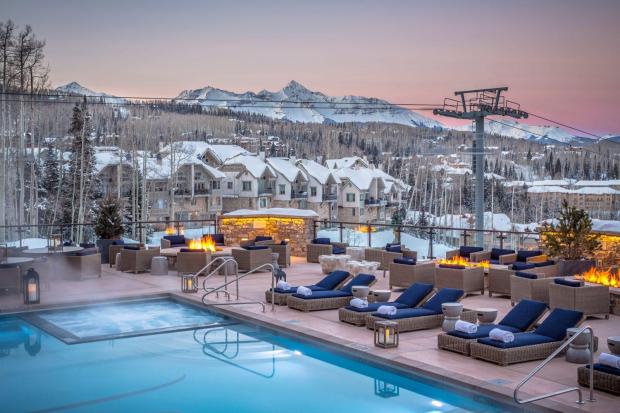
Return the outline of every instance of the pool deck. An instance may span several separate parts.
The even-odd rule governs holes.
[[[512,396],[513,388],[540,362],[529,362],[504,367],[437,349],[437,338],[440,328],[403,333],[398,349],[381,349],[373,346],[373,333],[364,327],[355,327],[338,321],[338,310],[319,311],[306,313],[290,309],[285,306],[276,306],[275,312],[271,312],[271,305],[264,314],[258,304],[219,307],[222,311],[291,331],[329,343],[341,345],[344,350],[355,355],[365,355],[379,361],[386,359],[395,365],[458,381],[481,390]],[[0,295],[0,314],[17,311],[55,306],[61,306],[165,293],[180,294],[180,280],[172,270],[168,276],[152,276],[148,273],[136,274],[121,273],[103,264],[101,278],[86,279],[81,281],[57,281],[48,288],[42,287],[42,304],[26,307],[17,295]],[[535,395],[577,385],[577,364],[568,363],[560,356],[546,366],[524,389],[524,395]],[[620,398],[595,390],[596,402],[577,406],[575,392],[539,402],[540,406],[563,412],[576,411],[610,413],[620,412]],[[296,285],[312,284],[323,276],[319,265],[306,263],[305,259],[293,257],[293,266],[285,269],[288,281]],[[264,301],[264,292],[271,285],[268,273],[252,274],[240,281],[240,301]],[[592,327],[599,338],[599,352],[608,352],[606,340],[608,336],[620,334],[620,317],[612,314],[609,319],[590,318],[585,322]],[[482,296],[477,294],[466,297],[463,301],[466,308],[494,307],[499,310],[498,319],[511,309],[510,301],[506,298]],[[387,278],[383,278],[381,271],[377,271],[378,282],[373,289],[387,289]],[[209,281],[209,286],[216,286],[224,280],[222,276],[214,276]],[[199,301],[202,294],[182,294],[187,298]],[[392,292],[392,299],[398,296],[398,292]],[[222,296],[219,301],[226,302]],[[583,389],[587,399],[587,390]]]

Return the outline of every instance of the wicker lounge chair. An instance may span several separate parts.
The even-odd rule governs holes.
[[[332,272],[315,284],[307,286],[305,286],[313,291],[324,291],[335,290],[344,284],[351,276],[348,272],[339,270]],[[275,305],[286,305],[288,296],[296,292],[298,286],[292,286],[287,290],[275,288],[274,301]],[[272,290],[270,289],[265,292],[266,301],[271,304]]]
[[[378,270],[388,270],[390,263],[394,262],[394,259],[405,258],[417,259],[417,252],[409,249],[399,244],[387,244],[385,248],[382,249],[378,248],[369,248],[365,249],[364,260],[378,262],[380,263]]]
[[[239,271],[249,271],[265,264],[271,264],[272,260],[271,259],[272,250],[267,246],[250,246],[243,248],[232,248],[232,257],[237,261]]]
[[[333,242],[328,238],[316,238],[307,244],[307,262],[315,263],[319,263],[319,256],[324,255],[345,254],[347,245],[349,244],[345,243]]]
[[[120,251],[121,255],[121,262],[117,264],[117,269],[120,271],[127,272],[127,271],[136,273],[150,270],[152,256],[159,256],[160,252],[160,248],[150,248],[148,249],[123,249]]]
[[[554,309],[538,328],[531,332],[517,333],[513,342],[506,343],[488,338],[482,338],[470,344],[470,353],[472,357],[492,362],[503,366],[511,364],[544,359],[561,346],[566,337],[566,330],[579,325],[585,318],[581,312],[563,309]]]
[[[462,290],[467,294],[473,292],[479,292],[484,295],[484,269],[480,267],[450,266],[440,265],[435,268],[434,279],[434,284],[437,289],[446,288],[453,288]]]
[[[480,252],[484,251],[482,247],[468,246],[460,246],[459,249],[454,250],[450,250],[446,252],[446,259],[451,259],[457,257],[467,258],[469,261],[471,253]]]
[[[553,283],[549,284],[549,309],[562,308],[580,311],[587,316],[599,315],[603,316],[607,319],[609,318],[610,304],[610,296],[609,287],[599,284],[586,284],[580,285],[581,283],[574,284],[557,278]]]
[[[620,369],[596,363],[593,366],[594,369],[593,374],[593,386],[595,389],[611,393],[616,395],[620,395]],[[585,387],[589,387],[589,365],[578,368],[578,384]]]
[[[510,277],[515,274],[516,271],[526,271],[530,273],[537,274],[540,278],[553,277],[558,276],[558,270],[559,266],[553,261],[547,261],[539,263],[529,263],[525,265],[515,264],[514,263],[507,268],[501,268],[491,267],[488,271],[488,293],[490,297],[493,294],[504,295],[511,296],[511,284]]]
[[[295,294],[291,294],[287,299],[287,304],[289,308],[300,310],[305,312],[323,310],[337,309],[346,305],[353,299],[352,290],[352,286],[371,286],[377,281],[375,275],[363,274],[359,274],[349,281],[342,287],[336,290],[328,291],[321,291],[313,292],[311,296],[306,296]]]
[[[468,333],[454,330],[447,333],[442,333],[438,335],[438,348],[459,353],[466,355],[470,355],[470,344],[479,338],[488,337],[489,332],[494,328],[497,328],[514,333],[523,332],[530,330],[544,314],[547,309],[546,305],[541,302],[526,300],[521,300],[498,324],[489,324],[479,325],[476,333]]]
[[[415,283],[408,287],[394,302],[377,302],[369,304],[367,307],[363,308],[354,307],[349,305],[339,309],[339,320],[351,324],[358,326],[366,326],[366,316],[370,313],[375,312],[381,305],[389,305],[397,308],[414,308],[425,302],[434,291],[432,284]]]
[[[513,305],[523,299],[527,299],[536,301],[540,301],[549,304],[549,285],[554,282],[554,278],[545,276],[548,274],[541,274],[541,275],[534,273],[517,271],[515,274],[510,276],[511,303]]]
[[[491,248],[491,251],[475,252],[470,254],[470,261],[475,262],[488,261],[492,264],[506,265],[514,261],[514,257],[515,251],[510,249]]]
[[[391,316],[374,313],[368,315],[366,319],[366,327],[373,330],[375,321],[387,320],[394,321],[398,323],[399,332],[403,332],[435,328],[440,326],[443,321],[442,304],[449,302],[458,302],[464,297],[465,293],[461,290],[449,288],[445,288],[440,290],[420,307],[416,308],[398,309],[395,315]],[[461,319],[472,322],[476,320],[476,315],[474,311],[467,311],[462,312]]]
[[[425,283],[434,285],[434,281],[435,263],[431,261],[422,263],[412,259],[396,259],[391,263],[389,265],[389,287],[391,290],[394,286],[401,287],[406,287],[416,283]]]
[[[182,274],[196,274],[206,266],[211,260],[211,253],[203,250],[193,250],[182,248],[178,253],[176,257],[175,268],[179,275]],[[201,275],[205,274],[209,271],[205,270]]]

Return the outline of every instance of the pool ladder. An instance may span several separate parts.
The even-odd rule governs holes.
[[[236,300],[239,300],[239,280],[249,275],[265,269],[271,270],[272,311],[275,311],[275,268],[272,264],[268,263],[259,266],[241,275],[238,274],[238,263],[233,257],[217,257],[212,260],[196,273],[197,275],[206,270],[212,265],[219,261],[223,261],[219,265],[208,274],[203,281],[203,291],[205,292],[202,297],[202,301],[204,305],[218,306],[225,305],[259,304],[262,308],[262,312],[266,312],[266,306],[264,302],[260,301],[256,301],[230,302],[230,294],[227,289],[228,285],[235,283],[236,291]],[[224,283],[216,287],[206,287],[207,280],[217,273],[222,268],[224,268]],[[206,297],[214,292],[218,298],[220,292],[226,295],[228,303],[220,303],[206,302]],[[235,268],[235,279],[228,281],[228,263],[233,261]]]
[[[582,390],[578,387],[570,387],[541,395],[525,399],[519,399],[518,394],[519,390],[544,367],[580,335],[586,331],[590,331],[590,343],[589,386],[589,402],[595,402],[593,387],[593,364],[594,342],[594,331],[589,325],[580,329],[549,356],[529,373],[516,387],[513,393],[513,397],[516,403],[520,404],[524,404],[548,398],[575,391],[578,393],[578,400],[575,402],[579,404],[584,404]]]

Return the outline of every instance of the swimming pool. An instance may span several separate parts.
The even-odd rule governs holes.
[[[5,412],[316,412],[489,412],[512,411],[510,407],[491,399],[419,378],[410,377],[335,353],[317,344],[291,338],[267,329],[225,318],[192,306],[171,300],[151,300],[123,305],[90,307],[63,311],[40,312],[37,316],[80,337],[105,337],[99,340],[69,344],[16,316],[0,318],[0,411]],[[155,334],[156,327],[167,328],[162,318],[176,323],[182,315],[190,316],[193,329]],[[149,334],[129,337],[123,335],[130,331],[136,334],[142,328]],[[97,318],[108,326],[102,330],[98,327]],[[140,316],[134,317],[123,310],[131,310]],[[106,315],[108,310],[119,316]],[[195,325],[202,320],[204,327]]]

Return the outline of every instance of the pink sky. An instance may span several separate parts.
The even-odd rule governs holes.
[[[184,89],[212,86],[234,91],[278,90],[293,78],[309,88],[333,95],[351,94],[378,97],[397,103],[406,102],[438,103],[455,90],[504,85],[509,86],[508,96],[527,110],[600,134],[620,133],[620,75],[620,1],[602,0],[591,2],[571,0],[473,1],[217,1],[150,1],[0,0],[3,18],[11,18],[19,24],[31,24],[38,36],[47,40],[47,56],[51,66],[51,80],[55,86],[74,80],[92,89],[118,95],[174,96]]]

